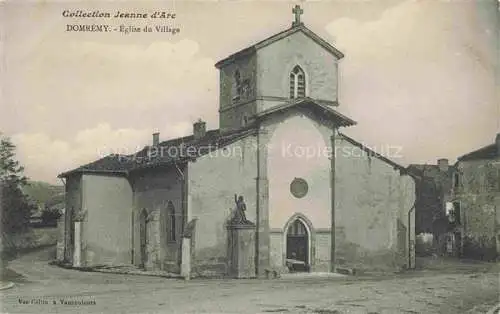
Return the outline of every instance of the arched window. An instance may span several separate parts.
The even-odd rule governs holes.
[[[241,98],[242,92],[242,88],[241,75],[239,70],[236,70],[234,74],[234,93],[233,101],[239,101]]]
[[[176,241],[176,221],[175,208],[172,202],[170,200],[167,207],[168,220],[167,229],[167,239],[172,242]]]
[[[305,74],[301,67],[297,65],[296,65],[290,74],[290,99],[305,97],[306,82],[305,81]]]

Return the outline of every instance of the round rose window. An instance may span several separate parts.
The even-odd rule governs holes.
[[[290,190],[293,196],[297,198],[301,198],[305,196],[307,194],[308,190],[308,185],[306,181],[304,179],[300,178],[294,178],[290,185]]]

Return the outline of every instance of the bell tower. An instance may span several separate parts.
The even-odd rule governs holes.
[[[239,51],[220,61],[215,66],[220,70],[220,88],[219,123],[221,131],[228,131],[243,128],[251,125],[259,114],[277,107],[306,98],[310,98],[324,105],[331,106],[338,106],[338,62],[344,55],[326,41],[307,28],[301,18],[304,10],[297,4],[292,10],[294,17],[290,28],[286,29],[251,46]]]

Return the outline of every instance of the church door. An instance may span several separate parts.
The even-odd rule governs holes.
[[[309,267],[308,263],[309,255],[309,250],[308,246],[309,236],[306,227],[301,220],[297,219],[288,227],[287,233],[286,244],[286,257],[290,265],[294,264],[293,265],[293,270],[298,270],[307,271]]]
[[[145,267],[145,266],[147,259],[147,211],[143,210],[140,215],[140,249],[141,267]]]

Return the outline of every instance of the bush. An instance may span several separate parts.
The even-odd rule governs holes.
[[[46,223],[57,222],[57,221],[62,215],[61,211],[56,208],[46,208],[42,211],[41,218],[43,223]]]
[[[495,238],[489,238],[485,236],[482,236],[476,239],[469,237],[465,237],[463,245],[463,256],[469,258],[482,260],[487,261],[491,261],[495,260],[497,256]]]
[[[25,231],[28,227],[29,219],[31,211],[34,210],[33,205],[29,203],[19,187],[15,183],[8,182],[0,184],[1,218],[2,232],[17,233]]]

